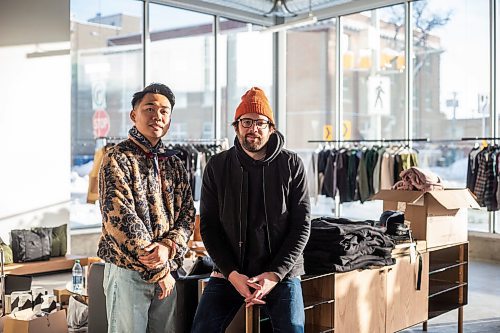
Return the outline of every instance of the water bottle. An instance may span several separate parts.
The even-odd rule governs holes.
[[[83,291],[83,269],[80,263],[80,260],[77,259],[72,269],[72,274],[73,292],[78,293],[84,292]]]

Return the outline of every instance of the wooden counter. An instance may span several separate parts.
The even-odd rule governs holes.
[[[74,255],[67,255],[63,257],[54,257],[49,260],[45,261],[40,261],[24,263],[14,263],[6,265],[4,267],[5,274],[16,275],[33,275],[47,273],[52,273],[54,272],[71,270],[73,266],[76,259],[79,259],[82,266],[86,266],[90,263],[95,262],[100,260],[99,258],[89,257]]]

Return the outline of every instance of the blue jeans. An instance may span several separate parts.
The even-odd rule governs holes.
[[[161,291],[158,284],[148,283],[141,278],[138,272],[121,268],[113,264],[105,263],[103,285],[106,298],[106,309],[108,321],[108,333],[175,333],[176,299],[176,288],[174,288],[171,294],[162,300],[157,299]]]
[[[229,281],[225,279],[211,277],[200,300],[195,316],[191,333],[224,333],[226,329],[241,306],[244,302],[244,298],[239,294]],[[298,332],[303,333],[305,318],[301,286],[299,278],[292,278],[278,283],[264,299],[266,304],[261,306],[264,311],[269,315],[272,327],[274,332],[280,332],[289,333]]]

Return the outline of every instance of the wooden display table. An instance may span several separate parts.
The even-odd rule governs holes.
[[[89,257],[74,255],[65,255],[67,256],[55,257],[49,259],[51,260],[44,261],[40,261],[24,263],[16,263],[5,265],[4,268],[5,274],[14,275],[33,275],[47,273],[52,273],[54,272],[71,270],[73,266],[76,259],[79,259],[82,266],[85,266],[93,262],[100,261],[100,258]]]
[[[393,257],[396,261],[395,265],[338,273],[329,273],[314,275],[302,276],[301,284],[304,302],[305,318],[305,332],[376,333],[392,333],[426,321],[428,317],[429,273],[429,255],[426,250],[426,243],[418,241],[415,248],[423,257],[423,263],[420,288],[416,288],[416,261],[410,261],[409,244],[398,244],[392,252]],[[243,318],[245,327],[233,332],[261,333],[259,307],[245,311]]]

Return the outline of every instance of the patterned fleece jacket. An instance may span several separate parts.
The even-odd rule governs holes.
[[[163,279],[170,271],[182,266],[183,257],[188,249],[188,241],[193,231],[195,211],[187,173],[180,159],[165,148],[161,141],[154,148],[134,127],[130,132],[129,139],[121,142],[106,152],[99,173],[99,199],[103,222],[101,236],[98,248],[98,256],[104,260],[123,268],[138,271],[144,280],[153,283]],[[156,269],[149,269],[138,260],[139,256],[146,254],[144,248],[154,241],[170,247],[170,257],[163,267]]]

